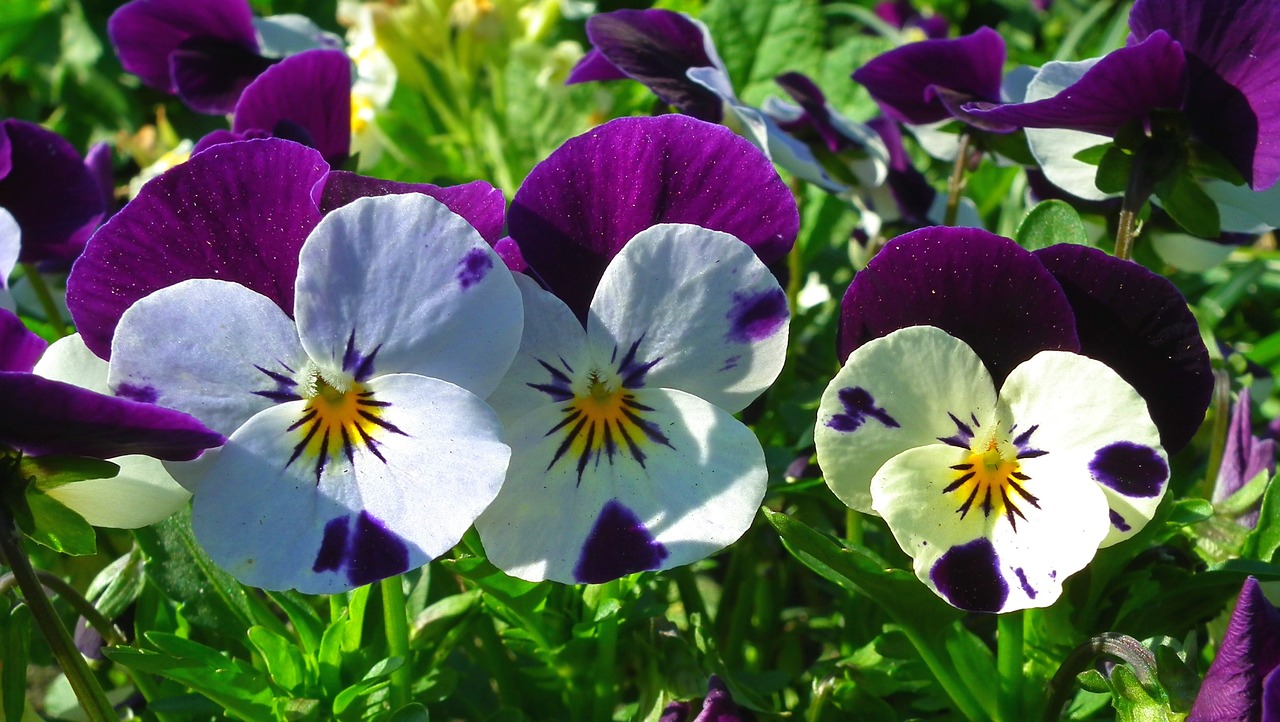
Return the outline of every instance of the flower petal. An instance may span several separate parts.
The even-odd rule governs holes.
[[[1073,310],[1052,275],[1035,257],[1008,239],[978,229],[933,227],[907,233],[891,241],[854,279],[843,299],[839,344],[841,358],[869,340],[912,325],[933,325],[966,342],[982,359],[998,384],[1015,366],[1041,350],[1077,350]]]
[[[502,238],[506,203],[501,191],[487,182],[478,180],[455,186],[439,186],[423,183],[404,183],[373,178],[346,171],[333,171],[326,177],[321,204],[321,212],[326,214],[359,198],[394,194],[417,193],[435,198],[473,225],[490,245],[495,245]]]
[[[359,380],[374,373],[409,372],[446,380],[484,397],[495,389],[519,348],[523,320],[519,292],[503,262],[468,223],[437,200],[419,193],[359,199],[325,216],[304,245],[299,260],[296,308],[299,336],[310,357],[323,367],[345,370]]]
[[[305,401],[267,408],[244,424],[215,456],[188,466],[171,465],[174,476],[197,488],[191,521],[197,538],[213,560],[245,583],[268,589],[294,588],[307,593],[331,593],[347,590],[421,566],[452,547],[499,490],[510,452],[499,440],[502,431],[494,413],[477,397],[447,382],[406,374],[396,374],[371,380],[367,386],[380,405],[380,425],[370,431],[374,442],[355,441],[321,461],[309,449],[297,454],[305,429],[298,427]]]
[[[1251,576],[1245,581],[1222,642],[1201,686],[1200,691],[1187,718],[1189,722],[1242,722],[1267,719],[1263,704],[1264,679],[1280,666],[1280,612],[1265,598],[1257,580]]]
[[[251,51],[257,48],[249,3],[244,0],[211,0],[195,3],[184,0],[133,0],[118,8],[108,20],[108,34],[125,70],[138,76],[150,86],[172,93],[177,92],[170,75],[169,57],[183,42],[195,37],[211,37],[238,44]]]
[[[1045,351],[1014,370],[1001,390],[1001,402],[1007,405],[1021,430],[1034,429],[1033,445],[1047,454],[1023,460],[1023,470],[1033,478],[1051,474],[1073,481],[1092,479],[1105,495],[1110,527],[1102,546],[1110,546],[1139,532],[1153,516],[1168,484],[1169,468],[1159,435],[1138,393],[1108,366],[1079,354]]]
[[[9,289],[9,278],[17,264],[20,253],[21,241],[21,230],[13,216],[5,208],[0,207],[0,289]]]
[[[129,455],[109,459],[121,468],[115,477],[67,484],[47,490],[47,494],[80,515],[93,526],[123,529],[133,529],[151,525],[166,518],[187,504],[192,495],[172,479],[162,462],[148,456]]]
[[[1005,54],[1004,39],[995,31],[986,26],[971,34],[953,39],[926,40],[905,45],[875,57],[853,73],[853,80],[865,86],[889,117],[906,123],[921,124],[950,119],[952,114],[934,92],[935,88],[947,89],[977,100],[998,101]]]
[[[261,56],[255,50],[240,43],[206,36],[196,36],[183,41],[169,56],[170,74],[177,94],[184,103],[197,112],[218,115],[234,112],[236,104],[245,88],[271,65],[272,61]]]
[[[847,506],[864,513],[872,513],[871,482],[878,469],[891,458],[904,451],[955,437],[972,437],[976,419],[995,410],[996,392],[990,376],[980,359],[966,343],[932,326],[918,326],[898,330],[868,343],[855,350],[825,390],[820,403],[815,438],[818,461],[829,487]]]
[[[785,359],[790,314],[786,295],[769,271],[746,245],[730,235],[686,224],[660,224],[641,232],[624,246],[605,271],[588,315],[588,338],[599,356],[632,354],[638,364],[650,365],[642,380],[645,387],[672,388],[688,392],[733,413],[747,406],[777,378]]]
[[[566,85],[589,82],[627,79],[629,76],[607,59],[599,49],[593,48],[586,53],[577,63],[571,71],[565,81]]]
[[[975,505],[958,514],[965,499],[951,491],[956,476],[950,468],[965,457],[969,451],[935,443],[906,451],[887,461],[870,484],[876,511],[885,518],[899,545],[913,557],[916,576],[955,607],[978,612],[1002,612],[1049,606],[1060,596],[1064,579],[1089,563],[1107,529],[1105,499],[1088,480],[1060,473],[1049,465],[1023,483],[1035,504],[1020,496],[1009,500],[1018,506],[1016,527],[997,509],[988,515]]]
[[[565,417],[560,405],[547,405],[529,414],[507,430],[513,449],[511,468],[500,495],[475,523],[491,561],[509,574],[523,579],[599,583],[640,571],[671,568],[702,559],[738,539],[749,526],[763,498],[767,477],[762,448],[750,429],[719,408],[681,391],[658,389],[637,391],[635,396],[662,442],[648,436],[638,441],[642,452],[639,456],[620,450],[607,455],[602,447],[581,464],[577,450],[563,457],[556,453],[566,437],[561,431],[547,433]]]
[[[35,124],[15,119],[9,119],[0,124],[0,130],[9,140],[11,169],[8,174],[0,178],[0,205],[12,215],[22,230],[20,261],[27,264],[48,261],[71,261],[78,255],[104,213],[100,189],[75,148],[64,138]]]
[[[147,183],[135,199],[103,225],[73,269],[68,281],[68,305],[87,346],[102,358],[109,356],[112,335],[121,315],[132,303],[156,290],[192,278],[215,278],[237,282],[274,300],[284,311],[292,313],[298,250],[321,216],[316,204],[317,187],[329,169],[315,150],[284,140],[269,139],[223,144],[209,149]]]
[[[1213,378],[1208,353],[1201,338],[1199,326],[1178,289],[1165,278],[1135,263],[1125,261],[1088,247],[1062,244],[1036,251],[1035,256],[1058,280],[1075,314],[1080,353],[1103,362],[1141,394],[1160,433],[1161,441],[1170,454],[1178,452],[1190,441],[1202,423],[1213,392]]]
[[[1162,30],[1181,43],[1188,57],[1189,95],[1185,108],[1195,135],[1224,155],[1244,174],[1252,188],[1262,190],[1274,185],[1280,176],[1280,98],[1276,94],[1280,84],[1280,15],[1270,0],[1238,0],[1229,4],[1205,0],[1170,2],[1163,0],[1138,0],[1130,13],[1131,38],[1139,41]]]
[[[518,243],[526,261],[551,290],[583,319],[600,277],[611,258],[639,231],[661,222],[688,223],[733,234],[751,246],[766,264],[786,256],[798,231],[798,214],[792,194],[759,150],[727,129],[679,115],[650,118],[620,118],[566,142],[532,171],[513,199],[509,217],[509,234]]]
[[[30,372],[46,349],[47,343],[37,335],[28,330],[16,314],[6,310],[0,310],[0,372]]]
[[[1221,230],[1225,232],[1260,234],[1275,228],[1280,228],[1280,188],[1273,186],[1265,190],[1255,191],[1247,186],[1234,185],[1217,179],[1210,179],[1202,183],[1201,187],[1217,205],[1219,213]]]
[[[124,313],[113,343],[108,385],[117,395],[173,408],[193,415],[223,434],[230,434],[260,410],[300,398],[299,379],[307,359],[299,343],[295,326],[270,300],[238,284],[200,278],[160,290],[136,303]]]
[[[309,145],[317,149],[328,163],[337,166],[345,161],[349,152],[351,133],[351,62],[342,50],[310,50],[283,60],[267,69],[245,88],[236,104],[232,131],[242,133],[255,129],[268,131],[277,136],[297,140],[294,136],[300,128],[304,133]]]
[[[1103,144],[1106,140],[1095,134],[1072,130],[1027,128],[1026,133],[1029,148],[1047,179],[1062,190],[1083,200],[1098,201],[1114,197],[1096,188],[1097,166],[1074,158],[1081,151]],[[1101,58],[1075,62],[1050,61],[1039,70],[1027,86],[1025,100],[1029,103],[1056,97],[1078,82]]]

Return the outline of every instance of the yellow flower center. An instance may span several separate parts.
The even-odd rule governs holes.
[[[956,492],[961,501],[957,511],[963,520],[976,504],[982,509],[984,518],[1005,516],[1016,532],[1017,518],[1027,519],[1020,506],[1025,503],[1038,508],[1038,498],[1027,491],[1025,484],[1031,478],[1022,472],[1017,449],[1000,431],[1000,425],[996,422],[984,433],[974,437],[968,450],[961,462],[950,467],[955,479],[944,489],[944,493]]]
[[[571,399],[564,403],[561,411],[566,415],[548,434],[562,433],[562,441],[555,453],[548,469],[568,454],[576,457],[579,483],[588,464],[593,460],[598,465],[603,457],[611,464],[617,454],[629,455],[643,466],[646,456],[643,447],[650,443],[659,443],[671,447],[669,442],[658,426],[644,417],[655,409],[639,402],[632,391],[623,387],[616,375],[592,371]]]
[[[330,461],[341,455],[350,463],[354,463],[356,449],[362,446],[382,460],[377,438],[385,433],[405,434],[396,427],[382,418],[389,403],[375,400],[373,391],[358,382],[327,378],[319,371],[312,369],[302,390],[306,401],[301,419],[288,428],[300,436],[287,465],[305,456],[309,461],[313,461],[317,484]]]

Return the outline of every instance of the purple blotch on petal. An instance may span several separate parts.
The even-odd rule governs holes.
[[[312,568],[312,572],[338,571],[343,564],[346,553],[350,515],[343,515],[329,521],[325,526],[321,547]]]
[[[758,293],[734,293],[732,307],[726,316],[731,326],[726,338],[730,341],[741,343],[750,343],[763,341],[773,335],[789,317],[789,312],[786,295],[779,287]]]
[[[616,500],[610,500],[604,507],[588,535],[572,574],[579,583],[603,583],[635,572],[656,569],[669,554],[664,545],[656,541],[635,513]]]
[[[1126,496],[1146,498],[1155,497],[1162,493],[1169,474],[1169,468],[1164,459],[1151,447],[1130,442],[1121,441],[1109,445],[1097,451],[1089,464],[1089,469],[1094,480]]]
[[[357,518],[347,566],[348,579],[355,585],[359,586],[390,577],[408,570],[409,566],[409,552],[407,544],[382,523],[367,512],[362,510]]]
[[[115,389],[115,394],[120,397],[143,403],[156,403],[159,395],[157,390],[153,387],[149,386],[137,386],[125,383]]]
[[[939,591],[953,606],[970,611],[981,612],[997,612],[1004,606],[1009,594],[1008,584],[999,571],[999,560],[992,542],[984,537],[971,542],[953,547],[940,557],[930,571],[930,578]]]
[[[471,250],[460,260],[456,277],[462,289],[466,290],[483,280],[494,265],[491,257],[481,249],[476,248]]]
[[[1122,516],[1113,509],[1109,511],[1110,521],[1113,527],[1122,532],[1130,531],[1131,527]]]
[[[1037,592],[1030,584],[1023,568],[1019,567],[1014,569],[1015,574],[1023,590],[1031,600],[1037,596]]]
[[[867,418],[875,419],[888,428],[899,428],[899,423],[884,409],[876,406],[873,398],[869,392],[860,387],[849,387],[839,390],[838,396],[846,412],[835,415],[827,422],[827,426],[837,431],[848,433],[855,431],[863,425]]]

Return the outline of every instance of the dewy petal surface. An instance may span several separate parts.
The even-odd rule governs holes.
[[[507,203],[501,191],[485,181],[476,181],[454,186],[439,186],[423,183],[404,183],[363,176],[347,171],[331,171],[326,179],[320,205],[322,213],[326,214],[359,198],[408,193],[417,193],[429,196],[444,203],[450,210],[466,219],[492,247],[502,238]]]
[[[236,105],[232,130],[240,134],[254,128],[269,131],[277,136],[288,137],[292,128],[302,128],[312,144],[331,165],[339,165],[348,157],[351,135],[351,61],[342,50],[317,50],[304,52],[287,58],[267,69],[245,88]]]
[[[976,415],[993,413],[997,398],[992,380],[981,360],[964,342],[932,326],[917,326],[901,329],[863,345],[852,354],[824,392],[820,404],[815,435],[818,462],[832,491],[848,506],[864,513],[875,513],[872,509],[871,482],[878,469],[894,456],[911,448],[936,444],[949,437],[966,444],[980,420]]]
[[[194,37],[210,37],[239,44],[250,50],[257,50],[249,3],[245,0],[206,0],[198,3],[185,0],[134,0],[123,5],[113,13],[108,22],[108,33],[124,68],[143,79],[148,85],[171,93],[176,91],[170,75],[169,57],[185,41]]]
[[[588,338],[597,356],[633,354],[636,365],[652,364],[644,374],[645,386],[678,389],[700,397],[732,413],[741,410],[775,381],[785,359],[790,315],[786,294],[766,267],[745,244],[730,235],[686,224],[663,224],[644,230],[624,246],[605,271],[588,315]]]
[[[174,408],[190,414],[227,436],[262,409],[301,398],[299,382],[307,360],[292,321],[268,299],[235,283],[201,279],[186,281],[157,292],[134,304],[125,314],[114,339],[108,384],[118,395]]]
[[[523,579],[598,583],[639,571],[671,568],[699,560],[737,540],[747,529],[763,497],[767,479],[763,453],[753,432],[720,408],[683,392],[666,389],[641,389],[634,396],[663,442],[649,436],[639,440],[641,457],[620,449],[609,453],[603,445],[582,464],[578,448],[558,457],[565,435],[563,429],[549,433],[566,416],[560,405],[547,405],[525,416],[507,430],[513,449],[511,468],[498,498],[475,522],[491,561],[506,572]]]
[[[1130,24],[1133,39],[1142,40],[1162,30],[1182,45],[1188,57],[1189,93],[1185,109],[1197,138],[1221,152],[1241,171],[1255,190],[1267,189],[1280,179],[1280,89],[1280,15],[1270,0],[1239,0],[1227,3],[1210,0],[1138,0],[1131,11]]]
[[[68,305],[87,346],[99,356],[108,359],[114,328],[127,307],[152,292],[187,279],[214,278],[237,282],[272,299],[282,310],[292,313],[298,253],[308,233],[320,220],[317,185],[329,170],[317,151],[289,141],[268,139],[225,144],[209,149],[147,183],[135,199],[101,227],[73,269],[68,281]]]
[[[1052,273],[1062,287],[1074,311],[1081,353],[1104,363],[1140,393],[1160,433],[1163,446],[1170,453],[1176,453],[1190,441],[1202,423],[1212,394],[1213,380],[1209,357],[1200,335],[1199,326],[1178,289],[1165,278],[1137,264],[1117,259],[1096,249],[1060,244],[1035,252],[1035,256]]]
[[[980,356],[998,384],[1017,365],[1041,350],[1078,350],[1073,310],[1055,279],[1034,256],[1010,240],[978,229],[934,227],[911,232],[894,239],[854,278],[842,302],[839,351],[842,358],[867,341],[912,325],[933,325],[966,342]]]
[[[853,80],[865,86],[889,117],[906,123],[921,124],[950,119],[952,114],[937,96],[934,89],[943,88],[975,100],[998,101],[1005,57],[1004,39],[995,31],[984,27],[969,35],[953,39],[926,40],[905,45],[877,56],[853,73]]]
[[[682,116],[672,115],[651,118],[622,118],[569,140],[534,169],[516,194],[509,213],[509,232],[536,274],[583,319],[608,261],[638,232],[658,223],[689,223],[732,234],[747,243],[766,264],[780,259],[790,250],[798,230],[798,214],[792,194],[759,150],[727,129]]]
[[[70,143],[59,135],[35,124],[15,119],[9,119],[0,124],[0,131],[9,140],[11,169],[7,175],[0,177],[0,205],[14,217],[22,231],[20,262],[70,261],[77,256],[104,212],[100,190],[80,155]]]
[[[409,374],[393,374],[371,380],[366,386],[381,423],[369,429],[372,441],[352,439],[347,447],[331,438],[328,456],[317,456],[313,447],[297,452],[305,434],[303,401],[282,404],[261,412],[233,434],[226,447],[211,459],[191,466],[189,472],[198,475],[192,522],[195,535],[210,556],[244,583],[269,589],[294,588],[307,593],[331,593],[350,589],[421,566],[451,548],[500,488],[510,452],[500,440],[501,428],[494,413],[478,397],[450,383]],[[174,464],[171,468],[181,481],[188,470]]]
[[[418,193],[359,199],[325,216],[303,246],[299,263],[296,313],[299,337],[311,358],[323,367],[343,370],[359,380],[371,374],[409,372],[449,381],[483,397],[494,391],[518,350],[523,318],[519,291],[504,263],[471,225],[439,201]]]

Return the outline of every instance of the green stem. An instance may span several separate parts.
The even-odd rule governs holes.
[[[862,547],[864,534],[862,520],[859,513],[851,508],[846,508],[845,513],[846,520],[845,539],[848,546],[854,548],[858,548]]]
[[[1230,377],[1224,369],[1214,369],[1214,386],[1212,399],[1213,415],[1213,424],[1204,485],[1205,493],[1211,495],[1213,490],[1224,455],[1230,417],[1231,391]]]
[[[406,612],[406,600],[402,579],[399,575],[382,580],[380,586],[382,594],[384,626],[388,644],[389,656],[400,656],[405,662],[390,674],[389,700],[393,711],[407,705],[410,700],[411,675],[408,622]]]
[[[618,630],[618,614],[615,612],[597,621],[597,651],[594,669],[594,690],[593,719],[603,722],[608,722],[613,719],[613,713],[617,703],[616,693]],[[606,583],[604,593],[600,596],[597,606],[607,600],[620,598],[620,580],[614,580]]]
[[[669,573],[675,583],[687,618],[698,613],[704,624],[709,622],[707,608],[704,600],[698,588],[696,579],[688,566],[672,569]],[[690,627],[694,626],[690,623]]]
[[[0,552],[10,569],[36,622],[49,645],[51,653],[63,671],[90,722],[117,722],[118,718],[106,696],[44,592],[41,581],[22,548],[19,533],[7,505],[0,504]]]
[[[1143,207],[1153,192],[1153,186],[1147,166],[1147,148],[1142,148],[1134,156],[1118,220],[1117,236],[1114,253],[1115,257],[1126,260],[1132,260],[1134,244],[1138,235],[1138,217]]]
[[[912,627],[904,625],[897,626],[908,638],[927,667],[963,716],[972,722],[980,722],[989,718],[965,682],[959,677],[954,665],[943,659],[936,652],[934,646]]]
[[[56,334],[60,337],[65,337],[69,333],[53,295],[44,279],[34,264],[24,263],[22,269],[46,316],[46,320]]]
[[[1025,620],[1022,611],[999,615],[997,621],[997,671],[999,680],[998,693],[998,709],[1002,722],[1020,722],[1023,718],[1021,711],[1023,695],[1024,661],[1024,638]]]
[[[965,132],[960,134],[957,152],[951,176],[948,181],[948,194],[943,226],[955,226],[961,194],[964,186],[964,175],[968,162],[969,149],[972,139],[969,133]]]

